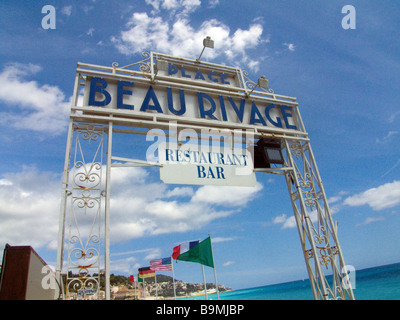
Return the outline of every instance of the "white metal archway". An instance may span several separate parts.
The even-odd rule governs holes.
[[[286,162],[282,167],[259,169],[255,171],[278,174],[285,177],[314,298],[318,300],[333,299],[355,299],[345,268],[345,263],[337,234],[337,226],[333,219],[311,147],[295,98],[276,94],[271,89],[255,91],[257,84],[249,79],[246,72],[240,69],[150,52],[144,55],[144,60],[121,68],[115,63],[110,67],[78,63],[68,133],[62,187],[56,276],[61,282],[61,273],[66,274],[66,291],[61,293],[64,299],[72,292],[84,295],[99,295],[100,275],[104,273],[106,289],[105,299],[110,299],[109,277],[110,273],[110,185],[112,160],[125,160],[127,165],[147,166],[157,164],[112,156],[113,133],[142,134],[147,133],[137,128],[158,128],[166,131],[168,136],[178,137],[180,131],[187,129],[200,131],[205,128],[219,130],[239,139],[242,144],[254,143],[257,138],[270,137],[281,140]],[[163,113],[133,111],[128,108],[108,107],[91,105],[84,98],[84,106],[78,106],[78,97],[81,86],[88,90],[90,79],[94,77],[108,81],[134,81],[137,86],[179,90],[192,93],[203,92],[210,96],[227,97],[234,99],[246,99],[261,104],[283,105],[289,112],[293,125],[281,126],[259,125],[221,121]],[[209,71],[209,75],[224,74],[220,83],[205,81],[196,73],[196,79],[186,77],[171,77],[175,70],[166,73],[156,67],[161,62]],[[228,86],[223,83],[228,78],[233,85]],[[105,87],[98,89],[100,94]],[[128,95],[132,92],[122,91]],[[224,115],[223,121],[229,117]],[[171,131],[171,121],[174,125]]]

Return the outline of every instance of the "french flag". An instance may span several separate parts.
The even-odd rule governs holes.
[[[190,241],[182,243],[179,245],[173,248],[172,258],[175,260],[177,260],[180,255],[190,250],[194,247],[199,244],[200,241],[198,240],[194,241]]]

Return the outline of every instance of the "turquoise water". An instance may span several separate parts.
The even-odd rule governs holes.
[[[353,291],[355,296],[356,300],[400,300],[400,263],[355,271],[355,287]],[[220,293],[220,300],[312,300],[313,298],[309,280],[307,279],[303,281],[297,281],[246,289],[232,291],[228,292]],[[185,298],[184,300],[204,300],[204,296],[202,297]],[[216,294],[208,296],[213,300],[217,298]]]

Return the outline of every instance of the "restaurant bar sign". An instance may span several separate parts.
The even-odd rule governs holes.
[[[118,74],[116,68],[112,74],[104,72],[88,72],[85,78],[85,90],[83,100],[83,113],[90,111],[94,113],[101,109],[103,114],[109,111],[114,122],[119,118],[142,120],[138,125],[156,128],[159,123],[175,122],[183,129],[186,124],[190,128],[210,128],[277,133],[297,133],[299,124],[296,118],[295,104],[279,99],[274,96],[250,95],[245,83],[241,69],[168,56],[164,60],[163,68],[158,68],[158,55],[155,62],[149,69],[151,74]],[[182,145],[168,142],[159,144],[158,154],[160,166],[160,177],[165,183],[210,185],[254,186],[256,182],[252,157],[247,147],[237,149],[224,147],[220,150],[208,145]]]
[[[169,142],[161,142],[158,147],[160,167],[160,179],[166,183],[177,184],[212,185],[229,186],[243,186],[254,187],[257,182],[253,167],[252,157],[249,151],[245,149],[235,149],[232,151],[228,148],[220,149],[220,147],[215,147],[207,145],[187,144],[181,145]]]

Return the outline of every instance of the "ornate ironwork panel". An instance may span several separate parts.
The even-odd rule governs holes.
[[[355,299],[351,287],[346,285],[348,282],[347,273],[341,273],[345,268],[344,261],[338,240],[336,226],[333,221],[325,193],[312,152],[309,141],[286,141],[286,147],[287,161],[286,166],[293,169],[286,172],[286,178],[302,245],[307,267],[309,273],[315,299]],[[328,282],[327,274],[331,278]],[[314,263],[310,262],[314,259]]]
[[[69,203],[68,245],[66,267],[67,273],[66,294],[69,299],[76,297],[83,298],[90,296],[100,299],[100,287],[102,240],[101,228],[102,224],[102,210],[103,186],[102,171],[104,126],[90,124],[75,126],[75,151],[71,173],[69,178],[71,187],[68,191]]]

